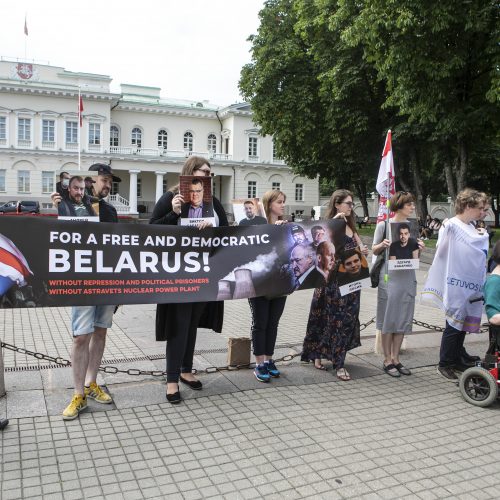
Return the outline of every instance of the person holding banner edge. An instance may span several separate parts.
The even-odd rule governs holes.
[[[402,364],[399,359],[401,347],[405,334],[411,333],[414,314],[416,291],[416,275],[413,269],[388,271],[388,282],[381,276],[379,280],[377,300],[376,328],[382,332],[382,345],[384,353],[383,370],[392,377],[398,377],[402,375],[411,375],[411,371]],[[389,199],[389,208],[394,214],[393,223],[406,223],[415,210],[415,199],[412,194],[404,191],[398,191]],[[378,255],[390,247],[391,243],[389,237],[390,232],[386,220],[378,223],[375,231],[372,248],[373,254]],[[423,240],[417,240],[419,255],[424,246]],[[387,260],[380,273],[386,273]]]
[[[72,306],[72,319],[73,341],[71,358],[74,383],[74,395],[70,403],[63,412],[62,416],[64,420],[72,420],[78,417],[80,412],[87,408],[87,397],[101,404],[111,404],[113,400],[110,395],[97,384],[97,375],[101,362],[105,346],[107,330],[112,324],[113,316],[116,306],[112,305],[99,305],[97,306]],[[67,209],[69,215],[76,215],[75,205],[85,207],[80,210],[79,216],[99,215],[99,221],[118,223],[117,209],[105,201],[111,190],[112,182],[120,182],[121,179],[113,175],[110,165],[98,163],[91,166],[88,170],[99,172],[94,187],[95,193],[100,201],[91,207],[84,192],[83,178],[76,176],[71,179],[80,187],[74,192],[81,193],[82,197],[71,201],[70,197],[64,198],[57,192],[52,193],[51,198],[54,205],[59,209],[64,206],[63,215]]]
[[[339,285],[331,272],[325,286],[315,289],[311,304],[306,334],[303,345],[301,360],[307,362],[313,360],[316,369],[325,370],[320,360],[323,358],[331,361],[340,381],[348,381],[352,378],[344,366],[347,351],[360,346],[359,316],[360,302],[360,290],[341,297]],[[342,188],[332,193],[325,219],[343,218],[347,223],[343,250],[347,251],[359,247],[364,255],[368,255],[368,249],[361,241],[356,229],[353,205],[353,196],[351,192]]]
[[[222,329],[224,302],[196,302],[192,303],[180,303],[158,304],[156,312],[156,341],[166,341],[166,360],[167,384],[166,399],[172,404],[178,404],[182,401],[179,389],[179,381],[195,390],[202,390],[202,383],[192,374],[192,367],[198,327],[208,328],[220,333]],[[163,195],[155,205],[149,224],[159,224],[176,225],[180,224],[181,210],[185,201],[179,192],[178,184]],[[192,156],[185,161],[180,176],[211,176],[211,165],[204,157]],[[225,211],[218,199],[213,197],[213,203],[216,226],[229,226]],[[207,220],[199,223],[197,227],[201,230],[212,225]]]
[[[253,351],[256,365],[253,373],[259,382],[269,383],[272,378],[278,378],[280,373],[273,360],[274,350],[276,342],[279,322],[283,313],[286,301],[286,296],[275,297],[271,298],[261,296],[249,298],[252,320],[251,330]],[[283,220],[286,198],[286,194],[278,190],[271,190],[263,194],[262,202],[267,219],[267,223],[281,225],[287,222]]]

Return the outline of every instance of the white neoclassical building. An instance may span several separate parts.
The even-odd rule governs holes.
[[[155,202],[164,191],[178,182],[178,175],[187,156],[195,154],[209,158],[214,172],[214,192],[230,213],[233,198],[260,197],[268,189],[280,189],[287,194],[287,212],[309,215],[311,208],[319,204],[318,179],[309,179],[294,174],[288,166],[276,156],[271,136],[261,136],[252,119],[251,107],[246,103],[217,107],[206,101],[195,102],[160,97],[160,88],[122,84],[120,93],[110,92],[111,77],[103,75],[71,72],[59,67],[8,60],[1,58],[0,63],[0,201],[21,200],[37,200],[45,210],[51,207],[49,195],[55,188],[59,172],[78,170],[78,150],[82,172],[97,161],[109,162],[122,182],[114,185],[111,200],[122,214],[136,215],[138,210],[150,212]],[[78,88],[83,101],[82,124],[80,128],[78,113]]]

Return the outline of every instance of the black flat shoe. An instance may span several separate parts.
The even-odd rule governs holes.
[[[180,393],[178,390],[176,393],[170,394],[167,393],[166,396],[167,401],[171,403],[172,404],[178,404],[181,402],[181,398]]]
[[[180,380],[181,382],[189,386],[191,389],[196,390],[201,390],[202,388],[202,382],[198,380],[194,381],[191,381],[184,379],[181,375]]]

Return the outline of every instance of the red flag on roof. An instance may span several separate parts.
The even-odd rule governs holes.
[[[79,97],[79,102],[78,111],[79,121],[80,127],[82,127],[83,121],[83,111],[84,109],[83,104],[83,100],[81,94]]]

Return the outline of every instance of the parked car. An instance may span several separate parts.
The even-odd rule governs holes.
[[[26,200],[20,202],[20,211],[26,213],[40,213],[40,205],[38,201]],[[17,207],[18,201],[10,201],[0,205],[0,214],[7,213],[13,213],[17,211]]]

